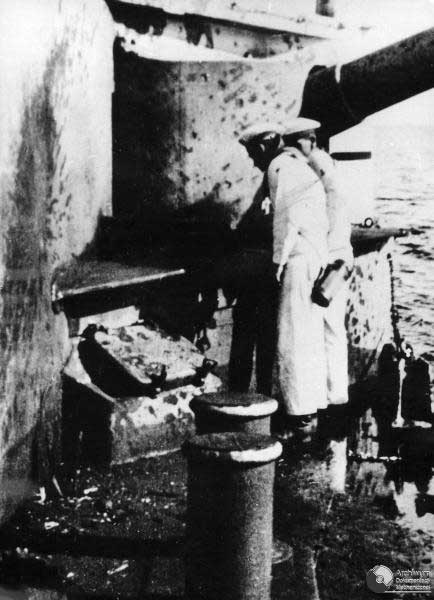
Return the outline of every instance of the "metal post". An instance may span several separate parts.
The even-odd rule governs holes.
[[[271,415],[277,411],[278,401],[261,394],[236,392],[222,392],[220,393],[205,394],[194,398],[189,405],[195,414],[196,431],[198,435],[222,432],[240,432],[256,434],[269,435]],[[272,565],[290,560],[293,556],[293,551],[290,545],[278,539],[273,539]]]
[[[269,600],[271,579],[273,496],[275,466],[274,461],[281,455],[282,447],[279,442],[268,436],[239,433],[220,433],[193,437],[183,448],[188,460],[187,544],[186,561],[186,597],[190,600]]]
[[[235,431],[270,435],[270,417],[278,408],[277,401],[261,394],[230,392],[222,393],[204,394],[193,399],[190,406],[195,415],[196,431],[200,434]]]

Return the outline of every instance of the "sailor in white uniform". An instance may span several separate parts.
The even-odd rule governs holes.
[[[315,304],[311,298],[314,281],[327,262],[328,253],[327,236],[329,226],[328,222],[325,190],[321,180],[309,165],[297,142],[299,136],[319,125],[314,121],[298,118],[287,124],[284,137],[285,146],[271,162],[267,170],[271,202],[274,209],[273,235],[274,239],[273,260],[277,267],[277,278],[281,284],[281,289],[278,322],[278,341],[277,358],[280,389],[287,427],[307,428],[319,410],[327,407],[327,368],[324,333],[324,309]]]
[[[306,143],[302,149],[308,158],[308,163],[318,175],[322,182],[326,193],[327,203],[327,214],[329,225],[327,238],[328,250],[327,264],[331,264],[338,260],[343,260],[348,268],[352,268],[353,262],[353,253],[350,240],[351,234],[351,227],[345,195],[340,188],[338,175],[332,159],[325,151],[318,148],[312,136],[311,149]],[[334,406],[348,403],[348,347],[347,334],[345,326],[345,317],[348,294],[348,282],[343,282],[341,287],[329,305],[324,311],[324,328],[327,368],[327,403]]]
[[[333,162],[327,153],[316,147],[315,129],[321,125],[311,119],[295,118],[283,127],[259,124],[244,133],[240,141],[245,145],[256,166],[266,173],[269,196],[273,209],[273,259],[276,269],[276,276],[281,285],[279,306],[277,358],[282,410],[285,423],[283,429],[307,431],[314,424],[317,411],[328,406],[346,403],[348,399],[348,374],[347,337],[344,322],[347,292],[347,286],[343,285],[327,309],[320,307],[312,301],[313,284],[321,269],[338,259],[344,260],[348,266],[352,264],[352,251],[350,241],[350,226],[344,197],[339,190]]]
[[[303,119],[297,119],[289,123],[284,133],[285,144],[292,143],[306,157],[308,163],[322,183],[326,195],[327,237],[327,245],[326,258],[322,265],[330,265],[338,261],[343,261],[346,269],[351,269],[353,264],[353,254],[350,240],[351,234],[351,227],[345,195],[339,186],[339,179],[332,159],[327,153],[316,146],[315,129],[321,125],[317,122]],[[348,283],[342,279],[342,285],[327,308],[322,309],[325,359],[326,369],[326,406],[338,406],[348,403],[348,346],[345,317],[348,294]],[[318,410],[324,408],[322,392],[316,405]],[[294,410],[294,401],[290,402],[289,414],[297,414]],[[316,253],[321,256],[325,250],[316,244]],[[302,422],[301,426],[309,427],[309,421]],[[313,407],[310,403],[303,402],[304,407]],[[296,387],[292,386],[292,392],[297,392]],[[302,127],[305,131],[295,131]],[[308,301],[304,309],[308,311]],[[281,265],[286,260],[284,255]],[[320,360],[318,351],[316,359]],[[284,327],[281,321],[278,326]],[[284,380],[280,376],[281,384]],[[310,236],[304,235],[307,240]],[[321,239],[317,236],[317,242]]]

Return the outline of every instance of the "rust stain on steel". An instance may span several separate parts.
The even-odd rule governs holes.
[[[247,90],[247,84],[243,84],[226,96],[223,99],[225,103],[229,103]]]

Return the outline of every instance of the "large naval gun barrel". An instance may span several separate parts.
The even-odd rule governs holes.
[[[341,66],[319,69],[309,76],[305,85],[300,115],[319,120],[323,126],[323,132],[328,138],[357,124],[370,115],[434,87],[434,27],[415,35]]]

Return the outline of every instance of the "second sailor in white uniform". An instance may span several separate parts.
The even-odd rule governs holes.
[[[282,403],[288,424],[307,425],[319,410],[327,407],[327,373],[323,317],[324,309],[313,303],[311,298],[314,281],[327,262],[328,252],[327,236],[329,227],[327,215],[326,194],[321,180],[308,164],[306,158],[297,146],[287,144],[270,163],[267,171],[270,195],[274,210],[273,235],[273,260],[277,268],[277,277],[281,284],[281,289],[278,320],[278,340],[277,359]],[[297,134],[310,129],[317,123],[304,119],[296,119],[287,126],[285,140],[296,142]]]

